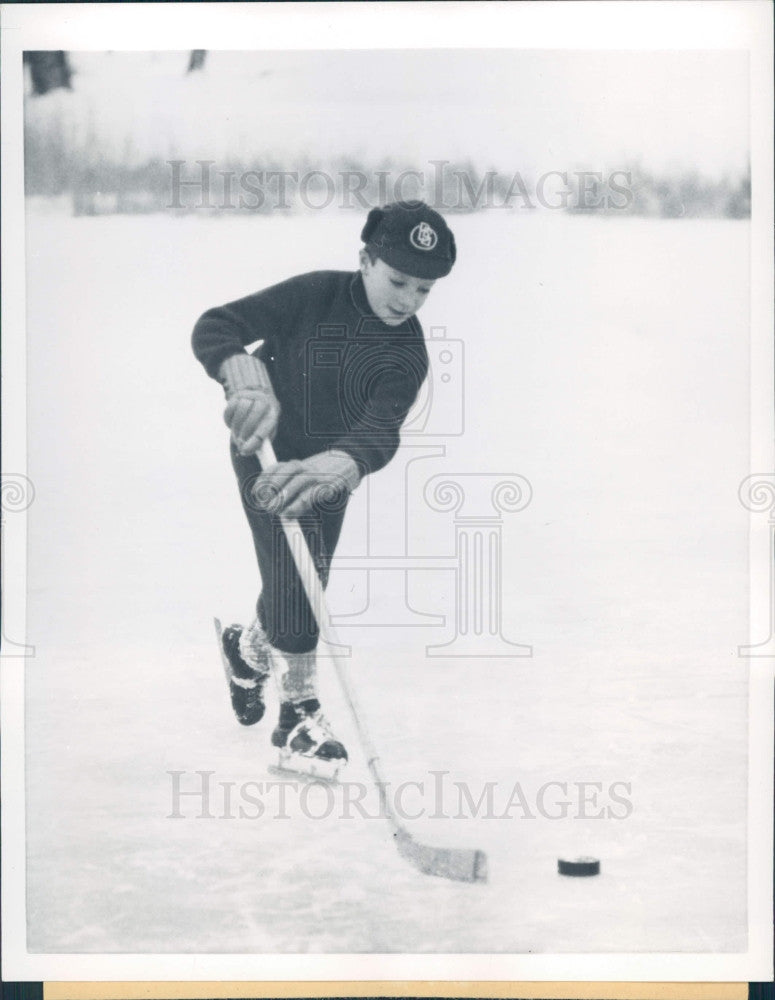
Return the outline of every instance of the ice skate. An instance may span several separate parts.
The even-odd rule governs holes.
[[[340,770],[347,762],[348,758],[345,746],[334,737],[328,721],[323,717],[318,699],[309,699],[297,704],[285,701],[281,706],[280,720],[271,737],[273,745],[279,749],[279,762],[274,772],[322,780],[335,781]]]
[[[269,675],[269,664],[268,657],[260,651],[256,652],[256,642],[246,645],[243,626],[235,624],[223,629],[218,619],[214,620],[224,668],[229,686],[232,707],[239,722],[247,727],[260,721],[265,712],[264,687]]]

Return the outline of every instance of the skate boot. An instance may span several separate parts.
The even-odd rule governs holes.
[[[280,755],[278,771],[334,781],[341,767],[347,763],[348,757],[344,745],[334,737],[329,724],[321,712],[319,700],[313,698],[298,703],[286,702],[281,703],[280,720],[271,737],[272,744],[279,749]]]
[[[265,712],[264,687],[269,675],[269,665],[268,658],[255,650],[256,643],[247,643],[242,625],[231,625],[224,629],[220,635],[220,641],[229,687],[232,707],[239,722],[246,726],[253,725],[260,721]]]

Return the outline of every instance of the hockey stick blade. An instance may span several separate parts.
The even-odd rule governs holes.
[[[456,848],[443,848],[433,847],[419,843],[407,832],[400,828],[393,833],[399,854],[424,873],[452,880],[468,882],[487,882],[487,861],[485,853],[480,850]]]

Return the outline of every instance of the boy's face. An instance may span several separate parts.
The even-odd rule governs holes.
[[[434,284],[434,280],[415,278],[393,268],[378,258],[372,263],[364,249],[360,255],[361,272],[369,305],[377,317],[389,326],[397,326],[416,313],[424,302]]]

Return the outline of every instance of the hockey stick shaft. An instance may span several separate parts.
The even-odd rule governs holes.
[[[355,725],[370,773],[377,787],[384,814],[391,826],[395,842],[400,854],[425,873],[468,882],[486,881],[487,875],[486,855],[481,851],[472,849],[438,848],[418,843],[399,821],[390,803],[379,764],[379,759],[341,652],[339,643],[327,609],[323,587],[305,538],[298,521],[280,516],[280,520],[303,587],[321,635],[332,653],[338,680]],[[257,455],[263,470],[277,462],[271,442],[265,439]]]

